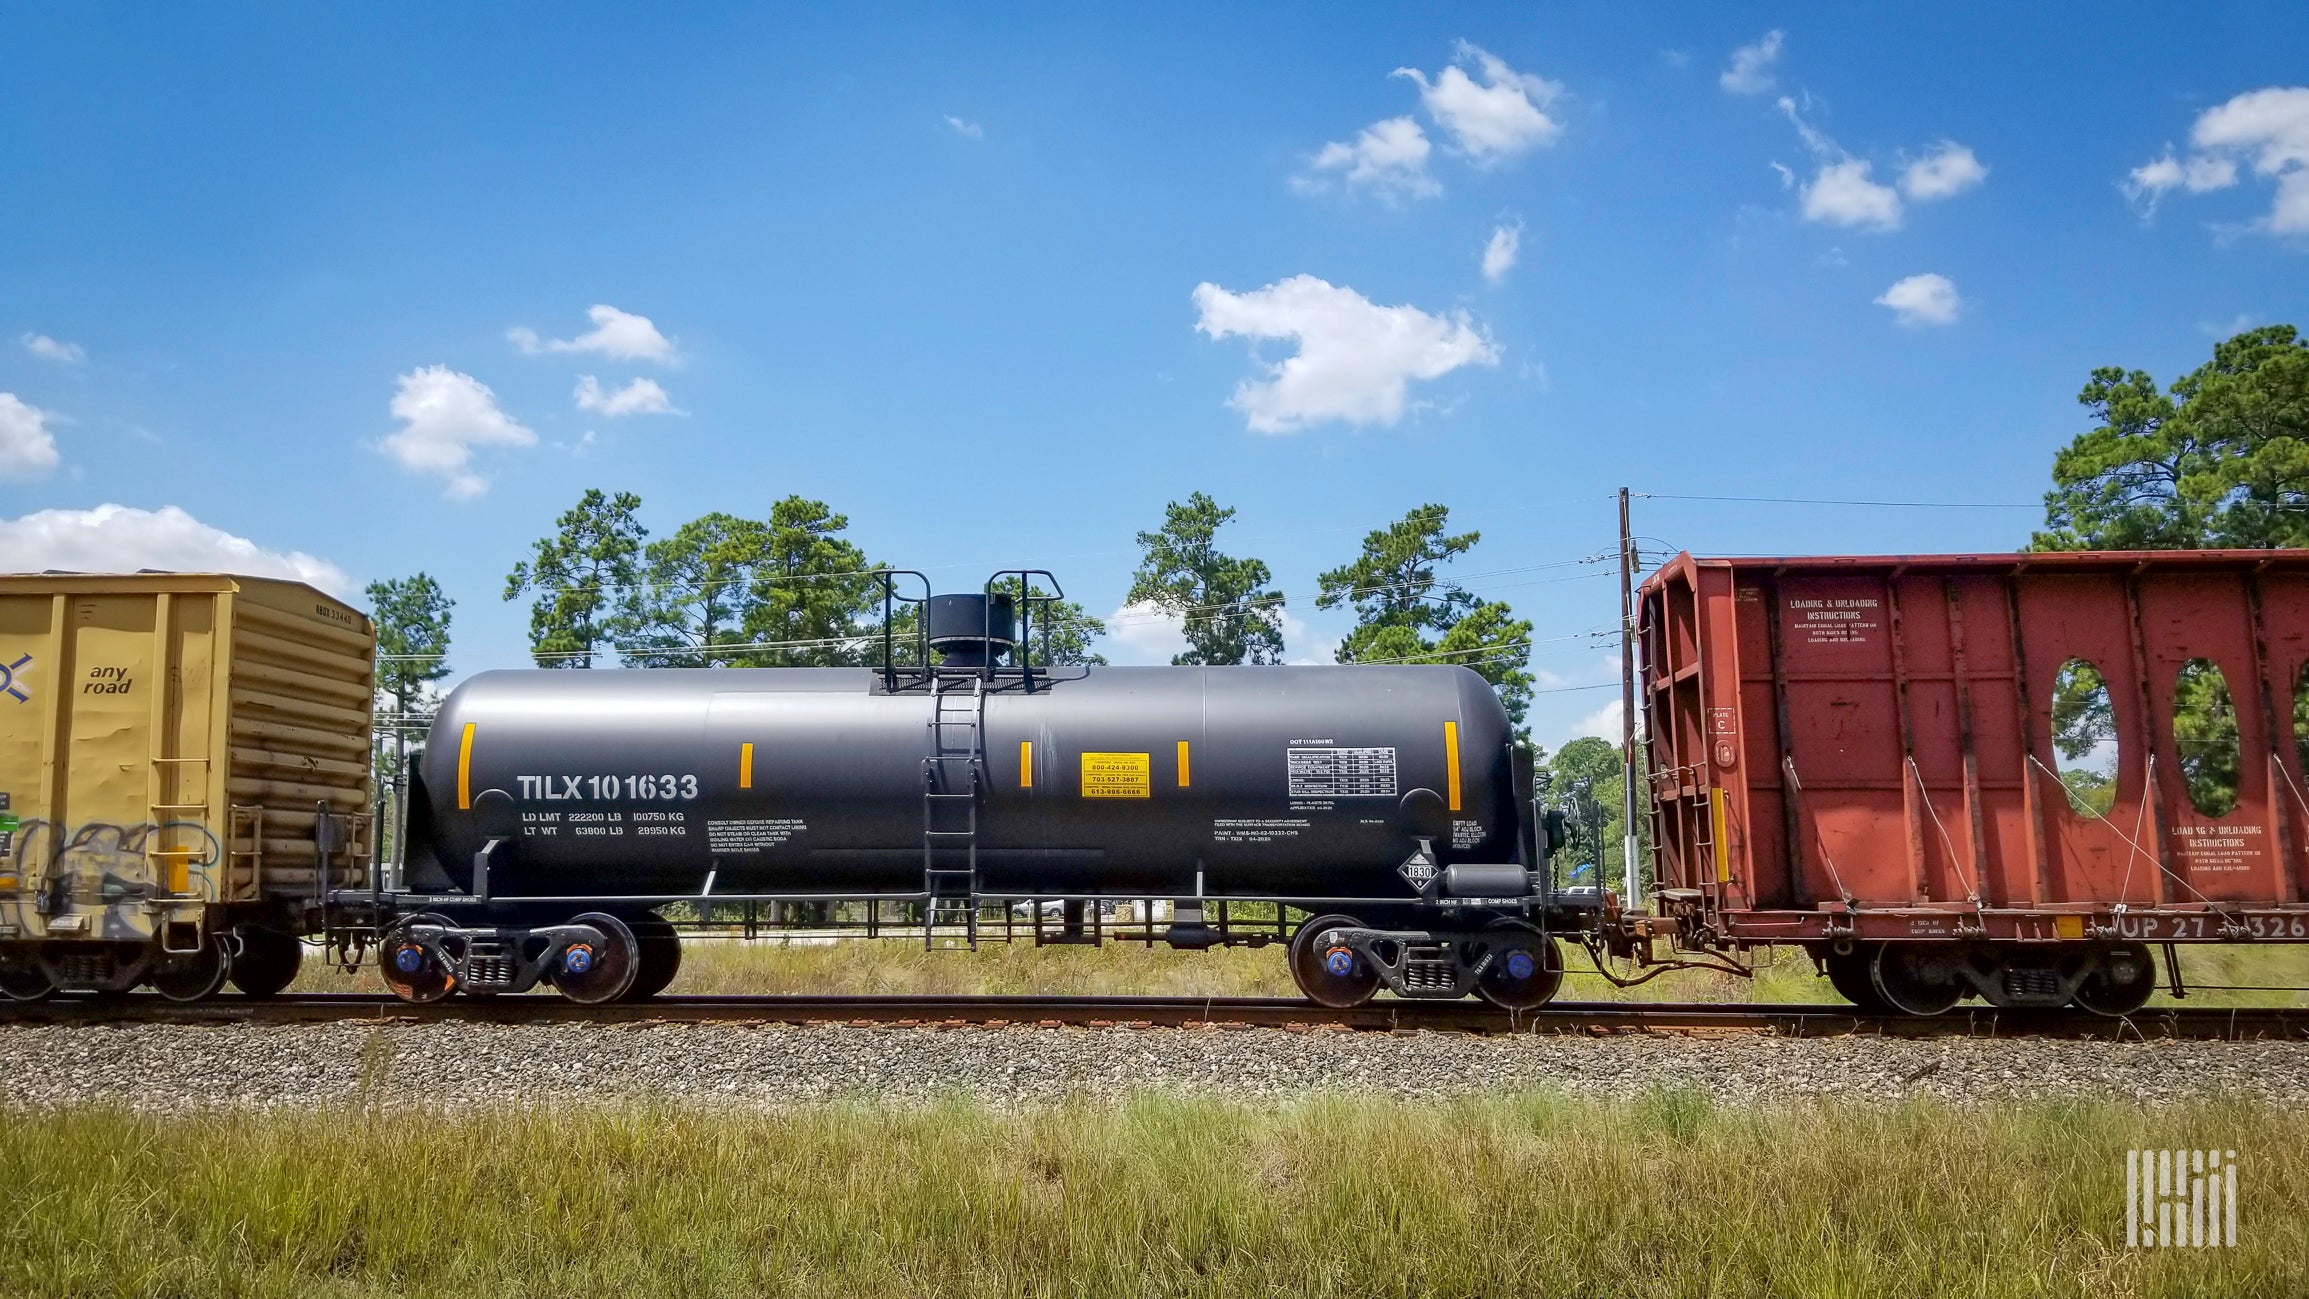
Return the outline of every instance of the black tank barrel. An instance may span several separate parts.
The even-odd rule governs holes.
[[[1462,666],[1095,667],[1037,670],[1029,690],[1015,672],[947,679],[936,696],[918,672],[891,688],[880,671],[860,668],[495,671],[470,678],[441,707],[420,769],[424,792],[415,833],[460,887],[469,887],[492,789],[507,795],[518,831],[490,868],[494,895],[696,893],[711,871],[719,893],[904,892],[923,888],[926,827],[971,825],[940,840],[942,866],[975,854],[981,890],[1004,895],[1186,893],[1201,881],[1212,896],[1419,896],[1401,866],[1426,837],[1435,863],[1520,861],[1505,712],[1488,682]],[[1010,635],[1010,609],[931,607],[931,633],[984,648],[988,626]],[[968,793],[975,768],[974,816],[947,817],[925,795]]]

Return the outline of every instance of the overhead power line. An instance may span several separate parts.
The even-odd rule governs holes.
[[[1790,498],[1660,493],[1630,493],[1635,499],[1709,502],[1895,508],[1973,509],[2019,509],[2038,510],[2044,508],[2042,501],[2028,503],[1864,500],[1817,498]]]

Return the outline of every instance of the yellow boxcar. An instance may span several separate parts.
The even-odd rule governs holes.
[[[311,587],[288,581],[210,574],[0,575],[0,991],[23,1000],[59,990],[125,990],[145,983],[174,998],[206,997],[227,980],[258,996],[277,991],[295,976],[300,933],[312,927],[325,891],[369,886],[370,749],[375,641],[368,617]]]

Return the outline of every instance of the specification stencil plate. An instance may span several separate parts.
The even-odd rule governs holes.
[[[1289,797],[1293,799],[1315,799],[1345,797],[1393,797],[1397,791],[1396,751],[1393,747],[1367,748],[1287,748]]]

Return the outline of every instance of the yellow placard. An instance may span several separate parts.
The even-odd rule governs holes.
[[[1085,798],[1120,798],[1151,799],[1151,755],[1147,753],[1085,752],[1081,756],[1081,796]]]

